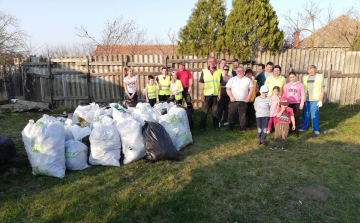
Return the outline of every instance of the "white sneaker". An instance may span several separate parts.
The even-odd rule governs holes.
[[[297,130],[300,132],[304,132],[306,130],[302,129]]]
[[[313,132],[317,135],[320,135],[320,132],[319,131],[315,131]]]
[[[230,123],[226,122],[225,121],[224,126],[228,126],[229,124]]]

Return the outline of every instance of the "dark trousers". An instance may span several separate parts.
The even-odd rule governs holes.
[[[257,127],[257,139],[258,139],[262,142],[266,140],[267,133],[267,129],[269,120],[269,117],[258,117],[257,119],[256,117]]]
[[[256,119],[255,116],[254,102],[249,102],[247,103],[248,107],[247,105],[246,116],[246,127],[250,127],[251,122],[255,122]]]
[[[156,102],[156,98],[154,99],[149,99],[149,103],[151,106],[152,108],[154,106]]]
[[[218,113],[218,105],[217,96],[205,96],[205,102],[202,103],[202,111],[200,124],[200,128],[203,129],[206,127],[207,114],[211,107],[211,111],[213,119],[213,124],[214,128],[218,128],[219,127],[217,115]]]
[[[175,99],[175,95],[171,95],[169,98],[169,102],[170,101],[175,103],[173,104],[182,105],[182,98],[181,100],[177,100]]]
[[[223,121],[224,123],[228,121],[228,110],[230,99],[228,95],[226,94],[221,94],[221,98],[218,102],[218,120],[219,122]],[[224,112],[224,116],[222,119],[222,115]]]
[[[299,122],[300,114],[300,104],[289,104],[289,107],[293,109],[295,121],[295,125],[296,127],[295,131],[295,135],[299,136],[299,130],[298,132],[300,125],[300,120]],[[290,127],[289,128],[291,133],[292,126],[292,123],[290,123]]]
[[[170,95],[159,95],[159,102],[169,102]]]
[[[183,88],[182,94],[183,96],[183,101],[184,99],[187,105],[187,107],[192,107],[191,97],[189,93],[188,95],[188,88]]]
[[[230,128],[234,126],[234,117],[236,113],[236,111],[238,112],[240,125],[240,129],[245,130],[246,128],[246,115],[247,103],[246,103],[243,101],[237,101],[235,102],[230,102],[229,105],[229,113],[228,120]]]
[[[137,104],[138,98],[137,91],[134,95],[134,96],[131,101],[135,101]],[[126,94],[125,95],[125,100],[130,100]],[[129,93],[130,95],[133,93]]]

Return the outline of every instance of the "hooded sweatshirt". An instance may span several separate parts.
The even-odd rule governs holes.
[[[291,104],[297,104],[304,105],[305,95],[305,93],[303,85],[301,82],[297,81],[298,82],[290,83],[292,82],[287,83],[284,87],[283,93],[283,97],[288,97],[290,105]]]

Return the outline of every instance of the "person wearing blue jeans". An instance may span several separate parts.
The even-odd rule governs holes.
[[[303,83],[305,92],[306,100],[304,104],[302,121],[301,126],[299,130],[301,132],[306,130],[308,126],[309,117],[311,116],[312,124],[312,130],[315,134],[320,135],[319,122],[319,108],[322,107],[322,101],[323,99],[325,86],[324,81],[324,77],[320,74],[316,74],[316,69],[317,69],[315,65],[310,65],[308,71],[309,75],[303,76]]]

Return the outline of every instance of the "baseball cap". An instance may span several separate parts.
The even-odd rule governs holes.
[[[289,105],[289,99],[286,97],[281,97],[280,99],[280,103],[278,104],[283,105]]]
[[[262,87],[261,85],[260,92],[261,93],[267,93],[269,90],[268,86],[264,85]]]
[[[186,66],[185,65],[185,61],[179,61],[178,64]]]
[[[177,72],[176,71],[172,71],[172,75],[177,75]]]
[[[238,62],[240,61],[236,58],[235,58],[231,61],[234,62]]]

